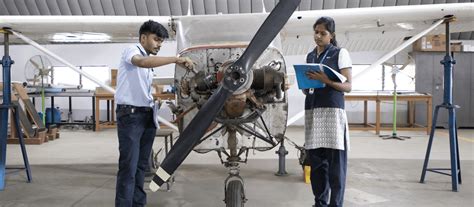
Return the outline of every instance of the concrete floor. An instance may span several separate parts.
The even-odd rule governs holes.
[[[425,185],[419,182],[428,136],[422,132],[398,132],[402,135],[413,136],[408,140],[403,141],[393,140],[382,140],[369,131],[351,131],[351,145],[345,201],[346,206],[474,206],[474,130],[459,130],[459,140],[463,183],[457,192],[452,192],[450,177],[428,172]],[[7,170],[5,190],[0,192],[0,206],[114,206],[115,178],[118,156],[116,131],[111,129],[95,133],[88,131],[61,131],[61,138],[51,142],[36,146],[31,145],[27,146],[29,158],[32,167],[33,183],[27,183],[24,171]],[[287,146],[288,153],[286,169],[290,175],[283,177],[273,176],[279,165],[274,151],[250,153],[248,164],[241,165],[241,175],[245,181],[245,189],[248,200],[245,206],[254,207],[270,206],[275,207],[303,207],[312,205],[312,195],[310,185],[303,182],[302,171],[297,161],[297,152],[293,147]],[[205,207],[224,206],[224,181],[228,172],[220,163],[216,153],[199,154],[193,152],[176,172],[176,180],[170,192],[162,191],[156,193],[148,192],[148,206],[178,207]],[[430,167],[449,167],[449,144],[446,130],[438,129],[432,152]],[[7,154],[7,166],[18,166],[23,163],[18,145],[8,145]],[[303,128],[293,127],[288,129],[287,136],[299,144],[303,144]],[[162,140],[156,139],[155,148],[162,146]]]

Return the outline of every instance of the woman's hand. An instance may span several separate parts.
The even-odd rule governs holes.
[[[325,71],[308,71],[306,74],[306,76],[310,79],[314,80],[318,80],[326,84],[332,82],[324,72]]]

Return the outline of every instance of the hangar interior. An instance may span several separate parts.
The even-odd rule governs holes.
[[[9,17],[49,16],[58,18],[58,24],[63,16],[83,16],[97,18],[112,16],[121,17],[166,17],[209,16],[200,22],[209,22],[201,36],[214,36],[205,32],[206,28],[218,27],[212,19],[227,18],[231,23],[232,15],[270,13],[280,1],[274,0],[44,0],[0,0],[1,55],[5,56],[6,47],[13,62],[8,78],[1,72],[2,83],[11,80],[12,103],[16,102],[28,117],[15,127],[12,112],[0,125],[5,125],[5,140],[0,140],[2,161],[0,168],[0,206],[110,206],[114,204],[115,189],[119,155],[114,97],[102,84],[114,88],[117,84],[117,72],[123,50],[129,46],[138,43],[138,32],[129,34],[131,38],[124,41],[92,42],[87,35],[97,38],[93,32],[89,34],[78,26],[77,30],[60,34],[47,40],[41,39],[35,40],[44,49],[59,56],[79,70],[97,79],[100,84],[77,72],[64,63],[8,32],[21,22],[9,23]],[[446,70],[441,62],[446,55],[444,23],[372,68],[373,64],[415,35],[396,37],[398,41],[381,41],[371,38],[350,42],[350,34],[338,35],[341,46],[348,49],[352,63],[352,91],[345,94],[345,109],[349,126],[350,145],[344,205],[349,206],[472,206],[474,202],[474,143],[474,21],[472,15],[463,31],[450,34],[451,55],[456,62],[452,70],[452,102],[455,106],[455,127],[450,126],[450,116],[442,106],[436,116],[437,106],[446,103]],[[298,87],[293,65],[305,63],[307,53],[314,49],[315,42],[301,46],[281,45],[281,54],[286,68],[285,77],[289,87],[286,91],[282,111],[269,110],[265,116],[271,130],[283,131],[286,154],[281,151],[281,142],[265,150],[247,149],[245,163],[240,164],[239,169],[245,184],[245,206],[313,206],[314,199],[304,166],[300,165],[305,139],[305,96]],[[148,206],[226,206],[224,187],[229,174],[219,153],[197,149],[191,152],[174,174],[171,182],[157,192],[152,192],[147,187],[157,166],[148,173],[145,182]],[[463,4],[470,6],[473,15],[474,0],[301,0],[296,12],[334,11],[367,8],[407,8],[411,6]],[[184,100],[179,93],[182,73],[172,64],[154,68],[153,92],[161,101],[160,116],[174,123],[178,116],[172,104]],[[175,142],[180,137],[180,133],[162,124],[155,137],[151,165],[160,165]],[[429,167],[460,167],[458,178],[463,180],[455,186],[452,177],[428,171],[424,183],[419,183],[425,161],[430,134],[434,134],[429,160]],[[182,45],[178,33],[162,44],[158,56],[177,56]],[[20,127],[27,145],[21,145],[16,132]],[[262,18],[246,22],[250,28],[258,27]],[[30,175],[25,171],[25,155],[22,150],[27,151]],[[457,145],[453,148],[451,131],[454,127],[456,132]],[[51,69],[40,78],[38,67]],[[453,149],[457,151],[456,166],[452,162]],[[9,33],[11,44],[6,45],[4,33]],[[341,21],[340,29],[353,28]],[[311,24],[306,35],[312,36]],[[364,22],[364,15],[354,16]],[[44,120],[41,116],[29,111],[45,114]],[[383,139],[383,135],[391,137],[396,139]],[[283,164],[279,154],[284,153]],[[42,120],[44,131],[39,130]]]

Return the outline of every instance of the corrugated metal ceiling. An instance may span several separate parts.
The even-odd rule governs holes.
[[[0,0],[0,15],[105,15],[158,16],[185,15],[188,13],[188,5],[191,1],[191,14],[216,14],[220,13],[224,14],[237,13],[257,13],[262,11],[264,5],[266,11],[270,11],[278,1],[276,0],[177,0]],[[333,9],[346,8],[369,7],[391,6],[408,5],[430,4],[474,2],[474,0],[302,0],[300,5],[299,10],[310,10]],[[452,39],[474,39],[474,32],[466,32],[453,34]]]

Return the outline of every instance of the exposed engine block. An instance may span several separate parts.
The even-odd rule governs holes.
[[[220,124],[235,125],[239,124],[256,131],[264,136],[268,132],[274,137],[278,139],[282,138],[286,128],[287,112],[287,97],[285,89],[287,83],[286,76],[286,66],[282,55],[276,48],[268,48],[257,61],[249,73],[248,82],[244,84],[245,87],[238,89],[226,102],[223,110],[215,120]],[[181,69],[175,70],[175,85],[177,86],[178,100],[178,106],[186,113],[183,117],[182,126],[186,126],[197,111],[190,108],[195,108],[199,109],[209,98],[217,88],[221,86],[226,68],[242,54],[246,46],[227,46],[212,46],[212,48],[201,47],[191,48],[181,53],[180,55],[190,57],[196,64],[194,73]],[[250,148],[258,147],[260,140],[256,143],[247,132],[237,130],[240,139],[239,144]],[[221,138],[222,134],[217,133],[217,135],[210,139],[211,144],[205,144],[207,141],[199,145],[205,149],[213,149],[222,147],[226,140]],[[250,143],[246,143],[244,137],[248,138]],[[213,128],[217,127],[215,123]]]

